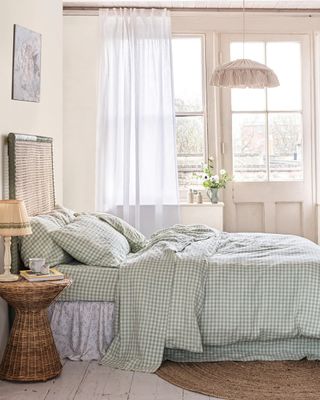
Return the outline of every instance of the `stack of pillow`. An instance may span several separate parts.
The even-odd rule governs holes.
[[[28,267],[28,262],[29,258],[42,258],[46,259],[46,264],[50,267],[61,264],[67,264],[75,260],[83,264],[95,266],[108,267],[118,267],[126,258],[130,252],[136,252],[142,249],[146,243],[146,238],[133,227],[118,217],[105,213],[89,213],[75,214],[74,212],[63,207],[57,207],[52,212],[30,218],[32,231],[32,235],[21,238],[20,256],[25,266]]]

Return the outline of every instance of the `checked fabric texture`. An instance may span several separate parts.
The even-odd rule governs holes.
[[[63,291],[59,297],[58,301],[77,301],[112,302],[115,300],[117,291],[118,277],[119,270],[116,268],[90,266],[74,262],[71,264],[65,265],[61,265],[58,267],[59,271],[66,275],[68,278],[72,279],[72,284],[68,289]]]
[[[257,359],[263,360],[308,358],[320,360],[320,248],[306,239],[289,235],[222,233],[204,226],[177,226],[155,233],[145,248],[128,259],[120,266],[116,303],[117,307],[116,336],[101,362],[118,368],[152,372],[159,367],[164,357],[188,361],[203,360],[229,359],[236,355],[238,360]]]
[[[94,216],[84,215],[78,217],[72,222],[58,230],[51,232],[51,236],[54,241],[77,261],[84,264],[97,266],[118,267],[130,251],[130,247],[126,238],[105,222],[100,220]]]
[[[147,241],[146,237],[140,232],[132,226],[122,219],[118,217],[111,214],[105,213],[94,213],[98,218],[106,222],[124,236],[125,236],[129,244],[130,244],[131,252],[134,253],[138,252],[140,250],[146,245]]]
[[[68,254],[58,245],[54,241],[51,236],[51,232],[64,227],[74,219],[70,210],[59,208],[50,212],[50,213],[30,218],[31,227],[32,231],[32,235],[26,236],[20,238],[20,252],[22,261],[26,267],[29,265],[29,258],[43,258],[46,260],[46,264],[50,267],[63,263],[67,263],[72,261],[72,257]]]

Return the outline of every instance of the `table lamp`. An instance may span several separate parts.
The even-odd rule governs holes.
[[[26,209],[23,201],[19,200],[0,200],[0,236],[4,236],[4,273],[0,275],[0,281],[5,282],[18,280],[19,276],[11,273],[11,236],[24,236],[32,233],[30,224]]]

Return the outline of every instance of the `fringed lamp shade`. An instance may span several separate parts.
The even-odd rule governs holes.
[[[240,59],[224,64],[216,68],[209,83],[214,86],[232,88],[257,88],[276,87],[280,85],[279,81],[274,71],[265,65],[249,59]]]

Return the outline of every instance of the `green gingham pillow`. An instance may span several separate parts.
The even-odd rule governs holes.
[[[50,214],[55,216],[56,218],[60,220],[64,223],[63,225],[67,224],[75,220],[75,213],[74,211],[63,206],[57,205],[56,204],[55,208]]]
[[[49,233],[58,229],[64,226],[75,218],[70,210],[59,207],[58,208],[49,213],[33,217],[30,218],[32,233],[31,235],[20,238],[20,250],[21,258],[25,266],[28,267],[29,263],[29,258],[44,258],[46,261],[46,265],[51,267],[63,263],[69,263],[73,258],[68,254],[59,246],[54,242]]]
[[[120,265],[130,251],[130,247],[125,237],[123,236],[109,225],[93,216],[87,215],[78,216],[75,221],[56,231],[51,233],[51,236],[54,241],[77,260],[84,264],[96,266],[116,267]]]
[[[109,213],[95,212],[86,215],[93,215],[102,220],[106,222],[125,237],[129,243],[132,253],[135,253],[145,247],[147,240],[145,236],[140,232],[132,226],[122,219]],[[82,214],[77,214],[80,215]]]

